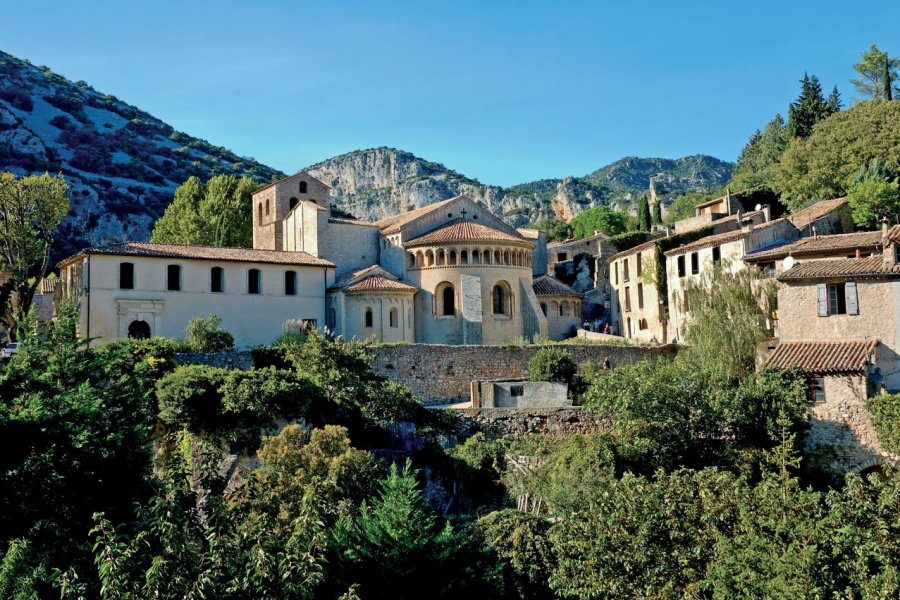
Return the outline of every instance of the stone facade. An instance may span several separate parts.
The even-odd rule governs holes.
[[[560,408],[498,408],[462,409],[458,411],[462,419],[464,429],[473,430],[485,430],[501,435],[521,436],[535,434],[553,434],[562,435],[602,433],[612,431],[611,422],[598,416],[593,411],[579,407],[562,407]]]
[[[610,257],[610,272],[612,295],[610,318],[615,334],[642,342],[651,342],[668,343],[672,338],[665,298],[661,298],[656,281],[658,277],[665,277],[665,273],[657,273],[657,255],[660,251],[654,240]]]
[[[375,372],[393,381],[406,385],[427,404],[437,405],[469,402],[472,380],[521,379],[528,377],[528,363],[541,346],[461,346],[416,344],[395,346],[372,346],[369,351],[375,356],[374,368]],[[572,344],[564,346],[578,365],[599,364],[608,356],[613,367],[661,356],[674,356],[677,351],[673,346],[646,348],[616,345]]]

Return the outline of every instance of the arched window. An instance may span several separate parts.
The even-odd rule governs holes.
[[[455,304],[455,290],[452,284],[448,282],[442,282],[435,288],[435,299],[437,303],[435,312],[438,317],[451,317],[456,315]]]
[[[505,251],[503,255],[503,264],[506,265],[510,265],[511,263],[510,257],[510,253],[509,251]]]
[[[261,202],[258,206],[258,221],[262,222],[263,214],[263,205]]]
[[[270,213],[270,203],[269,199],[267,199],[265,205],[265,214],[267,217]]]
[[[409,268],[414,268],[416,265],[416,259],[414,254],[412,253],[408,253],[408,258]]]
[[[502,264],[501,254],[501,250],[495,250],[494,253],[494,259],[493,264],[497,264],[498,265]]]
[[[294,208],[298,204],[299,200],[295,197],[291,197],[289,201],[289,210]]]
[[[299,184],[299,193],[303,193],[303,194],[307,193],[307,182],[305,181],[300,181]]]
[[[389,314],[389,326],[392,328],[398,328],[398,309],[395,307],[390,309]]]
[[[432,250],[427,250],[426,253],[426,266],[430,267],[435,265],[434,264],[434,254]]]
[[[297,275],[295,271],[291,270],[285,272],[284,277],[284,291],[285,295],[293,296],[297,295]]]
[[[480,264],[481,260],[481,257],[480,252],[477,248],[472,251],[472,264],[476,264],[474,265]]]
[[[504,281],[499,281],[494,287],[491,294],[492,298],[493,310],[493,315],[503,315],[508,317],[512,316],[511,307],[511,295],[509,285]]]
[[[210,291],[213,293],[224,293],[224,270],[220,267],[213,267],[211,270]]]
[[[442,266],[446,264],[446,254],[444,250],[440,249],[439,251],[438,249],[437,260],[437,264]]]
[[[457,254],[455,250],[451,250],[449,254],[449,264],[452,265],[456,265],[457,263]]]
[[[151,336],[151,330],[150,326],[146,321],[140,320],[135,320],[130,323],[128,327],[128,337],[136,339],[149,339]]]
[[[549,314],[553,314],[555,316],[553,317],[558,316],[559,312],[559,306],[557,302],[555,301],[551,301],[549,305]]]
[[[119,266],[119,285],[120,289],[127,290],[134,289],[134,267],[133,263],[127,262],[122,262]]]
[[[463,249],[460,253],[460,264],[463,265],[467,265],[469,264],[468,255],[468,251]]]
[[[167,291],[181,291],[181,267],[178,265],[167,265]]]
[[[367,328],[373,328],[373,312],[371,308],[366,308],[365,313],[365,317],[364,326]]]
[[[490,249],[486,249],[482,251],[482,258],[483,264],[489,265],[493,263],[492,262],[491,258],[492,254]]]
[[[540,306],[543,313],[545,317],[548,315],[548,308],[546,303],[541,303]]]
[[[248,294],[261,294],[262,283],[261,280],[261,270],[253,268],[248,270]]]
[[[421,267],[425,266],[425,262],[424,255],[422,252],[417,252],[416,257],[416,262],[417,266],[421,268]]]
[[[565,317],[570,316],[570,306],[569,302],[565,301],[563,301],[560,305],[560,316],[561,316]]]

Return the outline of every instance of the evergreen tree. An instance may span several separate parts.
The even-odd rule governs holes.
[[[829,116],[838,112],[842,109],[842,101],[837,86],[834,86],[832,91],[829,96],[826,102],[826,111]]]
[[[828,116],[828,109],[819,80],[814,76],[810,76],[805,73],[801,85],[801,93],[797,100],[789,105],[787,129],[790,137],[806,138],[811,132],[814,125],[821,120]]]
[[[649,231],[652,223],[652,218],[650,212],[649,201],[647,195],[645,194],[640,197],[638,208],[638,231]]]
[[[872,99],[881,98],[891,100],[894,92],[900,90],[897,84],[898,78],[898,69],[900,69],[900,59],[890,57],[873,43],[869,50],[861,55],[860,61],[855,64],[854,68],[859,75],[858,79],[850,79],[859,93]]]
[[[653,221],[653,224],[658,225],[662,223],[661,205],[661,201],[656,201],[652,207],[653,211],[652,217]]]
[[[779,114],[770,122],[762,132],[758,130],[753,134],[739,156],[732,175],[731,188],[739,190],[762,189],[772,189],[772,170],[787,146],[787,135],[784,121]]]

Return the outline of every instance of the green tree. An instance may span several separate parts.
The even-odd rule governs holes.
[[[900,69],[900,58],[890,57],[884,52],[878,49],[876,45],[872,44],[869,50],[861,54],[860,61],[853,66],[859,77],[851,81],[859,93],[872,99],[878,99],[891,100],[894,92],[900,92],[900,85],[898,85],[898,69]]]
[[[176,189],[174,199],[155,225],[151,237],[151,242],[229,247],[250,247],[252,243],[252,206],[251,193],[257,186],[250,178],[224,174],[211,177],[205,185],[196,177],[192,177]]]
[[[876,159],[893,169],[900,169],[900,103],[879,101],[859,103],[830,117],[818,125],[807,139],[793,139],[773,170],[774,191],[780,194],[780,199],[794,212],[817,201],[846,195],[854,185],[859,169]]]
[[[690,218],[695,216],[695,207],[700,204],[712,198],[709,194],[697,192],[688,192],[677,196],[668,207],[666,215],[665,221],[670,224],[683,219]]]
[[[232,335],[221,328],[221,317],[214,314],[206,316],[199,315],[188,322],[185,341],[193,352],[211,353],[231,351],[234,347],[234,340]]]
[[[891,222],[895,222],[900,212],[900,184],[893,169],[877,160],[873,160],[858,172],[856,180],[847,197],[851,209],[854,223],[861,228],[865,229],[874,228],[883,217],[887,217]]]
[[[552,242],[563,241],[572,237],[572,228],[570,224],[562,220],[553,218],[555,219],[541,219],[534,223],[533,228],[546,232],[548,242]]]
[[[653,214],[652,215],[652,223],[656,225],[662,224],[662,216],[661,209],[662,201],[657,200],[652,207]]]
[[[785,123],[779,114],[761,132],[758,130],[753,134],[739,156],[734,169],[730,186],[735,190],[772,189],[772,174],[773,168],[786,148],[788,140]]]
[[[576,374],[577,366],[570,352],[560,348],[550,347],[539,349],[528,363],[529,381],[556,381],[571,384]]]
[[[801,84],[801,93],[797,100],[789,105],[787,128],[787,135],[792,138],[796,137],[805,138],[811,134],[814,125],[829,115],[827,103],[823,95],[822,88],[816,76],[809,76],[805,73]]]
[[[843,106],[842,100],[839,92],[837,86],[834,86],[826,102],[826,107],[828,115],[834,114],[842,110]]]
[[[70,204],[67,194],[67,185],[62,175],[54,177],[48,174],[18,178],[12,173],[2,172],[0,176],[0,272],[7,272],[10,279],[0,285],[0,321],[9,327],[15,337],[17,315],[29,312],[36,290],[48,270],[54,231],[68,213]],[[10,310],[14,295],[16,310]]]
[[[588,237],[599,231],[610,236],[618,235],[627,231],[628,219],[626,213],[614,210],[606,206],[600,206],[587,209],[575,217],[571,223],[573,237],[577,239]]]
[[[496,559],[503,565],[503,577],[508,588],[515,592],[515,597],[538,600],[555,598],[547,583],[555,561],[548,535],[550,525],[544,518],[515,510],[509,509],[490,513],[476,522],[476,531],[484,544],[496,555]]]
[[[645,194],[640,197],[638,204],[638,231],[650,231],[652,223],[652,218],[649,204],[649,200],[646,194]]]

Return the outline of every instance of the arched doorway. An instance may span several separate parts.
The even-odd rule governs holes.
[[[135,320],[130,323],[128,327],[128,337],[136,339],[149,339],[151,336],[151,330],[148,322],[140,320]]]

